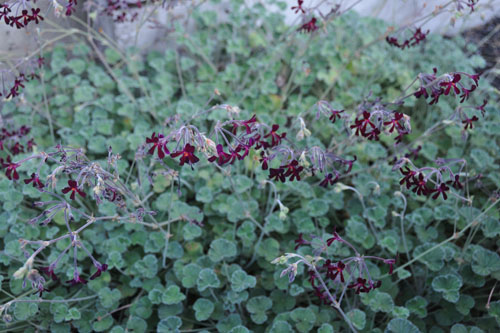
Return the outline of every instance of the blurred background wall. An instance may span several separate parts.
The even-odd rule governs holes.
[[[452,35],[459,33],[471,28],[481,26],[495,17],[500,17],[500,0],[480,0],[475,7],[475,11],[469,14],[470,8],[464,8],[461,15],[457,15],[456,8],[457,4],[452,4],[450,9],[443,12],[428,20],[411,25],[417,17],[423,17],[439,9],[438,7],[449,1],[443,0],[329,0],[324,1],[316,0],[305,0],[305,4],[312,3],[323,3],[319,8],[326,15],[335,5],[340,4],[340,10],[345,10],[351,8],[362,15],[380,18],[397,27],[410,25],[411,27],[423,25],[425,30],[429,29],[433,33]],[[223,14],[227,5],[227,0],[223,0],[220,4],[214,5],[207,1],[199,0],[166,0],[167,5],[163,7],[154,6],[146,3],[142,8],[134,8],[129,10],[138,13],[138,17],[148,17],[153,23],[143,24],[139,30],[137,22],[116,23],[109,17],[100,15],[95,28],[104,30],[108,34],[123,47],[134,45],[145,51],[152,48],[158,49],[168,47],[165,41],[166,29],[151,28],[152,24],[168,26],[171,20],[189,17],[189,10],[194,4]],[[36,28],[17,30],[0,24],[0,58],[12,53],[24,56],[36,49]],[[76,24],[65,17],[63,12],[58,18],[51,0],[37,1],[37,6],[41,7],[46,20],[42,28],[53,28],[46,21],[52,21],[62,25],[69,29]],[[244,0],[249,4],[258,2],[264,4],[270,11],[279,11],[285,15],[287,24],[300,24],[300,16],[289,9],[296,4],[297,0],[285,0],[288,9],[283,11],[269,1],[263,0]],[[83,8],[85,1],[79,1],[78,9],[76,13],[77,18],[85,19],[86,14]],[[49,36],[57,39],[57,32]],[[98,0],[105,4],[107,0]]]

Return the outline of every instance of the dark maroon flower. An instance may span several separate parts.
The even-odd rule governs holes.
[[[324,302],[325,305],[329,304],[331,302],[328,298],[328,294],[326,292],[322,292],[321,288],[318,287],[314,287],[314,291],[316,296],[320,299],[320,301]]]
[[[427,186],[427,182],[424,177],[423,173],[419,173],[417,178],[417,176],[413,177],[414,183],[411,185],[415,187],[413,187],[412,191],[418,195],[428,195],[430,191],[430,190]]]
[[[171,154],[166,146],[166,141],[165,143],[163,139],[164,137],[162,134],[158,134],[158,137],[154,131],[151,137],[152,138],[146,138],[146,143],[148,144],[152,144],[151,148],[148,150],[148,154],[154,155],[154,151],[156,147],[157,149],[157,153],[159,158],[162,159],[165,157],[165,154]]]
[[[454,180],[451,180],[447,181],[447,184],[452,184],[452,186],[456,189],[462,189],[463,187],[459,180],[459,175],[454,175]]]
[[[104,272],[108,269],[108,265],[106,264],[101,264],[97,262],[95,262],[94,265],[96,266],[97,270],[90,278],[90,280],[93,280],[98,277]]]
[[[260,134],[256,134],[253,138],[254,144],[255,142],[255,149],[257,150],[261,148],[267,149],[266,148],[270,147],[269,143],[263,140],[261,140],[261,136]]]
[[[74,11],[76,10],[74,6],[76,5],[76,1],[74,2],[70,0],[66,6],[65,16],[71,16]]]
[[[263,137],[266,138],[270,136],[271,136],[271,145],[269,146],[273,147],[276,146],[280,144],[282,139],[286,137],[286,133],[279,134],[275,133],[278,131],[279,127],[279,125],[277,124],[273,124],[270,132]]]
[[[31,177],[32,178],[24,179],[24,183],[27,184],[31,183],[32,181],[33,187],[35,187],[41,189],[45,186],[44,185],[40,180],[37,174],[33,173],[32,172]]]
[[[414,93],[414,96],[417,98],[421,98],[419,97],[424,96],[424,99],[427,99],[429,95],[428,94],[426,89],[425,89],[422,85],[418,91]]]
[[[342,241],[342,239],[338,234],[335,229],[334,227],[333,233],[333,237],[332,237],[328,239],[327,238],[326,244],[327,242],[327,246],[331,246],[331,244],[335,241]]]
[[[305,11],[302,7],[304,0],[297,0],[298,3],[297,6],[295,6],[291,7],[291,10],[295,11],[296,15],[300,10],[300,12],[305,13]]]
[[[218,156],[214,155],[208,158],[209,163],[210,162],[213,162],[217,160],[217,164],[221,166],[226,163],[227,163],[230,158],[231,155],[230,155],[225,152],[224,152],[222,144],[217,144],[216,149],[217,151],[217,155]]]
[[[248,144],[239,144],[236,149],[238,151],[236,152],[243,151],[243,153],[239,158],[239,160],[243,160],[245,157],[249,155],[250,149],[254,143],[254,142],[252,138],[250,138]]]
[[[402,118],[403,120],[404,115],[403,113],[395,112],[394,114],[394,118],[386,122],[384,122],[384,125],[387,126],[391,125],[391,127],[389,130],[390,133],[392,133],[395,129],[400,130],[404,130],[404,126],[400,123],[399,122]]]
[[[17,142],[9,149],[12,154],[13,155],[17,155],[24,152],[24,146],[22,145],[18,142]]]
[[[409,189],[415,179],[417,172],[412,170],[407,166],[405,166],[406,170],[403,170],[403,168],[400,168],[400,172],[402,173],[404,177],[400,180],[400,185],[404,185],[406,182],[406,186],[408,190]]]
[[[409,153],[407,153],[406,152],[405,157],[408,158],[412,157],[412,159],[417,159],[420,151],[422,148],[422,146],[420,145],[415,148],[416,149],[409,148]]]
[[[228,161],[229,164],[233,164],[236,159],[241,160],[242,158],[242,157],[239,153],[239,151],[242,149],[238,147],[235,149],[230,149],[230,153]]]
[[[246,133],[249,134],[252,132],[252,125],[256,123],[257,121],[256,115],[254,114],[250,119],[238,122],[236,125],[236,127],[240,126],[244,126],[246,130]]]
[[[15,25],[17,29],[20,29],[24,27],[23,23],[19,21],[22,19],[22,16],[14,17],[16,16],[10,16],[9,18],[10,22],[10,26],[14,26]]]
[[[315,280],[317,277],[314,271],[313,270],[309,270],[308,272],[309,276],[309,279],[308,280],[311,284],[314,289],[315,286]]]
[[[477,110],[480,110],[484,118],[485,111],[486,113],[485,109],[484,109],[488,102],[485,98],[483,101],[483,104],[480,106],[476,107]]]
[[[475,122],[479,120],[476,116],[471,117],[473,118],[467,118],[461,122],[464,124],[464,130],[467,130],[468,128],[473,129],[473,122]]]
[[[284,169],[282,168],[271,168],[270,167],[269,172],[270,170],[269,179],[273,179],[273,177],[275,181],[280,181],[284,183],[286,179],[285,178],[284,173]]]
[[[303,239],[303,235],[301,232],[299,235],[299,238],[295,240],[296,245],[294,249],[297,250],[300,246],[305,245],[309,245],[307,244],[311,243]]]
[[[379,140],[379,136],[381,133],[379,129],[377,128],[374,129],[368,133],[366,133],[366,138],[369,140],[377,141]]]
[[[259,161],[261,164],[263,170],[267,170],[268,169],[268,165],[269,157],[265,155],[265,153],[263,150],[260,155],[261,155],[261,159],[260,157]]]
[[[432,199],[436,199],[438,198],[441,193],[445,201],[447,199],[447,195],[446,193],[449,189],[449,188],[445,183],[441,183],[438,187],[431,191],[436,193],[432,196]]]
[[[327,173],[329,174],[326,174],[324,179],[320,182],[319,186],[326,188],[328,187],[328,183],[330,185],[333,185],[338,179],[338,174],[336,174],[335,178],[334,178],[332,173]]]
[[[29,151],[30,153],[33,149],[33,145],[34,146],[37,144],[34,141],[33,137],[32,139],[30,139],[26,144],[28,153]]]
[[[19,176],[16,169],[21,165],[11,161],[11,157],[9,156],[8,155],[4,163],[3,158],[0,158],[0,163],[3,168],[7,168],[5,173],[8,179],[10,180],[14,179],[15,180],[19,180]]]
[[[432,98],[430,102],[429,101],[429,105],[437,104],[439,101],[440,96],[444,93],[444,89],[440,88],[442,89],[433,89],[431,95]]]
[[[60,280],[59,279],[54,272],[54,268],[50,266],[46,267],[41,267],[40,270],[50,278],[54,281]]]
[[[40,56],[40,57],[37,58],[37,64],[40,69],[45,63],[45,58]]]
[[[470,89],[466,89],[465,87],[462,87],[462,95],[459,97],[461,98],[460,103],[462,103],[469,98],[470,93],[474,91],[476,89],[476,85],[472,85]]]
[[[31,8],[32,15],[31,13],[30,19],[31,21],[35,21],[36,24],[38,24],[40,19],[40,21],[43,21],[45,19],[39,14],[40,12],[40,8]]]
[[[333,123],[335,123],[337,119],[341,119],[341,113],[345,111],[343,110],[330,110],[331,114],[329,118],[329,120]]]
[[[80,284],[87,284],[87,281],[84,279],[80,277],[78,273],[75,273],[74,275],[74,279],[66,281],[66,283],[69,283],[71,287],[72,286],[82,283]]]
[[[351,288],[356,288],[356,294],[358,294],[361,292],[366,293],[370,291],[370,289],[367,285],[366,287],[366,279],[364,279],[360,277],[358,277],[356,283],[351,283],[353,284],[348,285],[348,288],[353,289]]]
[[[285,177],[289,177],[289,180],[292,181],[297,178],[297,182],[301,180],[300,173],[304,168],[303,166],[299,166],[299,164],[297,160],[293,160],[288,164],[280,167],[286,169],[286,171],[284,175]]]
[[[339,275],[342,283],[344,283],[345,282],[343,274],[343,270],[346,268],[345,264],[340,261],[336,264],[332,264],[330,260],[327,260],[323,266],[327,269],[327,277],[331,279],[331,280],[335,280]]]
[[[354,155],[353,160],[344,160],[343,163],[347,165],[347,168],[346,173],[352,172],[351,171],[354,163],[357,159],[357,157],[358,156]]]
[[[0,5],[0,20],[1,20],[3,16],[4,19],[4,23],[8,25],[10,23],[9,14],[11,11],[8,4],[4,3],[5,4]]]
[[[188,162],[191,166],[199,161],[199,158],[194,155],[194,153],[195,147],[187,143],[184,147],[182,151],[180,151],[174,152],[170,154],[172,158],[176,158],[177,156],[181,156],[179,165],[181,166]]]
[[[75,193],[77,192],[80,196],[85,197],[86,197],[86,195],[83,191],[79,190],[77,182],[74,180],[68,180],[68,187],[62,189],[62,193],[66,194],[67,193],[71,191],[70,199],[73,200],[75,200]]]
[[[444,95],[448,95],[451,89],[453,88],[454,91],[457,96],[460,92],[460,90],[457,86],[457,84],[461,79],[461,75],[457,73],[455,73],[450,81],[440,83],[440,86],[445,87],[444,94]]]
[[[314,17],[312,17],[311,20],[302,25],[299,29],[298,27],[298,31],[305,31],[309,33],[318,30],[318,26],[316,25],[317,19]]]
[[[28,13],[28,10],[25,9],[21,11],[21,16],[19,16],[19,18],[24,20],[23,24],[26,26],[31,19],[31,17]]]
[[[365,111],[364,110],[362,116],[364,117],[361,119],[356,118],[355,120],[355,124],[350,126],[350,128],[354,129],[355,127],[356,129],[355,135],[357,136],[362,135],[362,136],[366,136],[366,132],[368,124],[373,129],[375,129],[375,125],[372,123],[370,119],[371,115],[369,112]]]
[[[385,258],[384,263],[389,265],[389,274],[392,274],[393,272],[394,265],[396,261],[395,259],[386,259]]]

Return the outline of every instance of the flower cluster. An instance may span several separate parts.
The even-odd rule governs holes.
[[[28,1],[14,1],[10,2],[7,2],[0,5],[0,22],[3,20],[4,23],[12,27],[16,27],[18,29],[25,28],[32,22],[38,24],[45,19],[40,15],[40,8],[34,8],[30,6]]]
[[[247,157],[252,150],[257,151],[262,170],[269,170],[269,179],[282,182],[302,180],[304,175],[315,175],[315,171],[319,171],[324,174],[324,178],[319,185],[325,187],[334,183],[339,177],[342,172],[338,166],[347,166],[345,173],[349,173],[356,158],[352,160],[344,159],[324,150],[319,147],[314,147],[304,150],[293,149],[287,137],[287,133],[281,131],[278,124],[267,125],[259,123],[255,115],[246,120],[233,119],[215,124],[213,131],[214,135],[213,140],[208,138],[192,125],[183,125],[178,129],[173,130],[167,135],[153,133],[150,138],[146,138],[145,149],[149,155],[156,155],[161,160],[168,155],[172,158],[180,157],[180,165],[188,164],[192,166],[200,160],[195,154],[196,148],[207,155],[207,160],[221,167],[242,160]],[[301,131],[310,135],[301,117]],[[229,111],[233,107],[222,105],[211,108],[223,108]],[[328,107],[327,103],[323,102],[324,108]],[[168,148],[169,143],[172,148],[176,144],[174,149]],[[340,113],[344,111],[334,111]],[[336,117],[341,117],[337,113]],[[332,117],[332,122],[336,121]]]
[[[418,195],[425,196],[430,196],[434,199],[438,199],[441,195],[445,201],[448,197],[448,193],[452,193],[459,198],[467,201],[467,199],[451,191],[451,187],[460,190],[464,187],[461,181],[460,174],[465,165],[465,161],[461,159],[439,159],[435,161],[439,166],[438,168],[426,167],[420,168],[416,168],[408,158],[403,158],[393,167],[393,171],[398,169],[404,177],[400,179],[400,184]],[[460,168],[458,172],[452,172],[451,165],[460,164]]]
[[[421,42],[425,40],[427,35],[429,32],[429,30],[425,31],[427,32],[422,32],[421,28],[417,28],[413,34],[409,39],[405,39],[403,42],[399,42],[398,38],[394,37],[387,36],[386,39],[387,43],[388,43],[393,46],[403,49],[412,47],[417,45]]]
[[[308,267],[308,280],[310,284],[319,300],[325,304],[341,303],[346,290],[351,289],[357,294],[362,293],[367,293],[381,286],[381,281],[372,280],[365,261],[368,259],[381,261],[389,266],[388,274],[392,274],[396,259],[386,259],[374,256],[362,256],[351,243],[344,239],[334,230],[333,235],[324,241],[318,236],[311,235],[312,238],[319,239],[322,245],[314,251],[315,258],[305,257],[299,254],[290,253],[276,259],[272,263],[286,264],[289,266],[281,272],[281,276],[288,275],[289,283],[293,282],[297,273],[298,264],[303,263]],[[354,252],[354,256],[338,260],[325,259],[319,255],[326,251],[334,242],[338,242],[347,246]],[[301,233],[295,243],[295,250],[304,245],[311,245],[313,241],[306,241]],[[288,259],[298,259],[292,263],[288,263]],[[339,299],[337,294],[338,290],[341,290]]]
[[[460,104],[469,99],[471,93],[478,87],[478,83],[481,74],[470,74],[462,72],[458,72],[446,73],[442,76],[436,77],[437,69],[433,67],[433,74],[423,73],[419,74],[418,78],[420,83],[420,87],[413,95],[418,98],[422,97],[426,100],[430,98],[429,104],[432,105],[438,103],[439,99],[442,95],[446,96],[452,93],[460,97]],[[470,87],[466,87],[463,83],[463,79],[464,75],[474,82]]]
[[[398,134],[395,138],[396,144],[400,143],[405,135],[409,134],[411,131],[410,120],[409,116],[399,112],[391,110],[387,108],[388,104],[382,103],[379,98],[372,102],[366,100],[358,106],[359,112],[350,128],[355,130],[355,135],[364,137],[370,140],[378,141],[380,138],[379,136],[384,132]]]

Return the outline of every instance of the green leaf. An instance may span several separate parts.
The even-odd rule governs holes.
[[[472,264],[472,268],[473,272],[481,276],[487,276],[492,273],[500,270],[500,256],[495,252],[479,247],[474,250],[472,257],[473,260]]]
[[[457,303],[456,304],[456,308],[458,312],[465,316],[469,314],[471,309],[475,306],[475,301],[473,297],[469,295],[461,294],[459,299]]]
[[[488,314],[496,319],[497,322],[500,326],[500,300],[492,302],[491,302],[488,310]]]
[[[162,296],[162,302],[165,304],[170,305],[179,303],[186,299],[186,296],[180,292],[180,288],[176,285],[170,285],[165,291]]]
[[[183,236],[185,240],[189,241],[197,238],[202,235],[202,230],[198,225],[192,224],[185,224],[183,228]]]
[[[196,320],[201,321],[207,320],[213,312],[215,307],[212,301],[209,300],[204,298],[201,298],[197,299],[193,306],[193,308],[195,311],[195,316]]]
[[[110,288],[106,287],[99,290],[98,294],[101,305],[105,308],[110,308],[118,302],[121,297],[121,292],[117,289],[115,289],[111,290]]]
[[[224,239],[216,239],[210,243],[210,248],[208,254],[209,258],[214,262],[218,262],[223,260],[229,258],[236,256],[237,252],[236,245],[231,241]]]
[[[458,276],[454,274],[447,274],[443,275],[440,275],[434,278],[432,282],[432,286],[435,291],[443,293],[443,298],[450,302],[455,303],[458,301],[459,297],[459,292],[458,292],[462,285],[462,279]]]
[[[282,320],[275,320],[269,332],[272,333],[286,333],[293,332],[292,326],[287,322]],[[323,332],[321,333],[330,333],[327,331]]]
[[[300,307],[302,308],[297,308],[293,310],[290,314],[290,318],[295,322],[296,329],[300,332],[309,332],[313,327],[316,321],[316,316],[314,312],[309,308],[304,308]]]
[[[364,312],[358,309],[353,309],[347,313],[347,316],[351,322],[353,326],[359,330],[365,329],[364,328],[366,324],[366,316]]]
[[[151,254],[147,254],[142,260],[137,261],[134,265],[135,270],[142,276],[147,278],[151,278],[155,277],[158,269],[158,262],[157,257]]]
[[[247,274],[244,270],[238,270],[233,272],[231,276],[231,288],[236,292],[240,292],[246,289],[250,288],[254,288],[256,284],[256,278]]]
[[[444,265],[444,259],[446,255],[442,247],[437,247],[432,250],[421,257],[418,260],[426,265],[430,270],[434,271],[438,271],[442,269]],[[413,257],[416,257],[432,248],[437,244],[433,243],[426,243],[416,247],[413,253]]]
[[[373,311],[377,312],[380,311],[388,313],[393,311],[394,307],[394,302],[392,298],[388,293],[382,292],[378,290],[374,290],[369,293],[365,294],[364,293],[361,297],[362,302],[370,307]]]
[[[68,308],[67,304],[63,303],[51,303],[50,306],[50,313],[52,314],[53,318],[56,323],[60,323],[64,321],[68,313]],[[63,299],[59,297],[58,297],[57,299]]]
[[[176,316],[171,316],[164,319],[162,319],[158,324],[157,329],[157,333],[169,333],[178,332],[178,330],[182,325],[182,319]]]
[[[203,291],[209,288],[219,288],[220,286],[220,281],[217,275],[213,269],[209,268],[205,268],[200,271],[197,281],[197,286],[199,291]]]
[[[251,313],[251,318],[256,324],[260,324],[264,323],[267,319],[266,311],[271,309],[273,303],[271,299],[265,296],[257,296],[250,299],[249,300],[246,305],[247,310]]]
[[[325,215],[328,211],[329,209],[328,202],[324,200],[320,199],[313,199],[309,201],[308,200],[306,208],[308,212],[311,217],[317,217]]]
[[[182,283],[183,287],[187,288],[191,288],[193,287],[197,284],[197,280],[200,272],[202,268],[199,265],[192,263],[189,264],[183,267],[182,274]]]
[[[406,308],[408,308],[411,312],[415,314],[420,318],[424,318],[427,316],[427,312],[426,308],[428,304],[428,301],[424,298],[420,296],[415,296],[415,297],[409,300],[405,303]]]
[[[14,306],[14,314],[15,318],[21,321],[26,320],[31,317],[35,316],[38,311],[38,304],[33,302],[16,302]],[[24,297],[26,298],[21,298],[24,300],[28,300],[31,298]]]
[[[333,328],[330,324],[325,323],[320,326],[322,327],[319,327],[317,333],[334,333],[334,329]]]
[[[200,202],[207,203],[211,202],[213,198],[212,190],[208,187],[203,187],[196,191],[196,200]]]
[[[139,317],[135,316],[131,316],[127,322],[127,330],[136,333],[143,333],[147,331],[147,324],[145,320]]]
[[[395,318],[390,321],[385,331],[385,333],[420,333],[421,331],[411,322],[406,319],[402,318]]]

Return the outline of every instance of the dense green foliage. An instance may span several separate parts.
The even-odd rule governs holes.
[[[269,263],[294,248],[299,233],[330,237],[334,229],[368,255],[399,258],[393,275],[388,275],[388,266],[370,265],[372,278],[382,280],[381,288],[360,296],[349,291],[342,307],[357,330],[369,332],[495,332],[500,326],[500,300],[496,292],[486,310],[489,293],[500,276],[499,237],[500,223],[493,193],[500,186],[499,159],[499,116],[492,98],[497,91],[483,79],[469,103],[476,106],[489,97],[493,105],[464,139],[460,120],[449,120],[459,101],[448,95],[432,106],[412,97],[399,110],[411,116],[412,132],[397,149],[392,138],[384,135],[379,143],[347,135],[341,125],[305,118],[312,135],[296,144],[333,147],[338,153],[359,156],[351,174],[326,190],[318,186],[316,178],[276,185],[278,197],[289,212],[276,206],[274,188],[262,181],[268,178],[255,159],[258,155],[222,170],[203,160],[192,169],[167,158],[164,163],[182,174],[180,189],[172,176],[162,174],[163,167],[147,158],[136,160],[136,150],[153,131],[162,132],[166,120],[177,115],[186,118],[205,107],[206,103],[238,106],[241,120],[256,114],[259,120],[288,128],[292,140],[297,129],[296,117],[311,108],[320,98],[354,116],[357,106],[369,93],[391,102],[420,72],[449,71],[476,72],[485,62],[460,37],[449,39],[431,35],[422,46],[402,51],[377,40],[388,28],[382,21],[360,17],[351,12],[334,19],[314,35],[297,33],[283,23],[282,17],[258,6],[231,10],[225,23],[217,23],[216,12],[193,12],[194,28],[186,32],[180,23],[173,34],[179,51],[151,52],[142,57],[130,50],[125,57],[111,47],[104,50],[108,69],[83,42],[69,48],[59,45],[45,54],[47,65],[40,81],[27,82],[24,97],[4,104],[2,113],[19,125],[30,125],[39,152],[59,143],[84,148],[89,157],[104,163],[109,145],[123,157],[118,163],[121,175],[144,201],[145,208],[157,211],[156,219],[161,222],[186,216],[159,231],[137,223],[103,221],[82,232],[82,243],[110,268],[99,278],[73,287],[51,281],[43,299],[65,299],[96,296],[77,303],[14,303],[9,310],[13,322],[2,324],[4,331],[34,331],[39,328],[53,332],[69,332],[72,327],[81,332],[143,332],[147,331],[172,332],[194,329],[223,332],[344,332],[348,326],[333,308],[321,304],[313,295],[303,266],[293,284],[279,274],[286,267]],[[39,298],[33,291],[11,276],[25,261],[17,239],[51,239],[66,232],[62,213],[46,228],[25,223],[40,212],[31,206],[34,201],[51,199],[30,186],[9,181],[2,174],[0,181],[2,212],[0,216],[2,304],[20,296]],[[464,158],[468,164],[470,205],[452,196],[445,201],[419,197],[399,185],[400,172],[391,170],[391,156],[404,154],[419,145],[423,146],[415,165],[435,165],[435,158]],[[34,265],[47,266],[69,243],[61,241],[43,251]],[[115,205],[84,200],[86,208],[97,216],[117,213]],[[226,110],[218,110],[193,122],[207,132],[214,120],[227,118]],[[63,281],[73,278],[72,257],[66,256],[56,270]],[[349,249],[336,243],[327,250],[332,261],[349,255]],[[83,252],[78,254],[84,277],[92,268],[92,263]],[[297,253],[312,255],[314,245],[301,247]],[[25,175],[37,165],[26,163],[18,171]],[[56,139],[51,138],[47,109]],[[438,131],[425,132],[436,123]],[[204,222],[201,227],[187,219]],[[362,197],[345,187],[354,187]],[[147,180],[152,173],[153,187]]]

